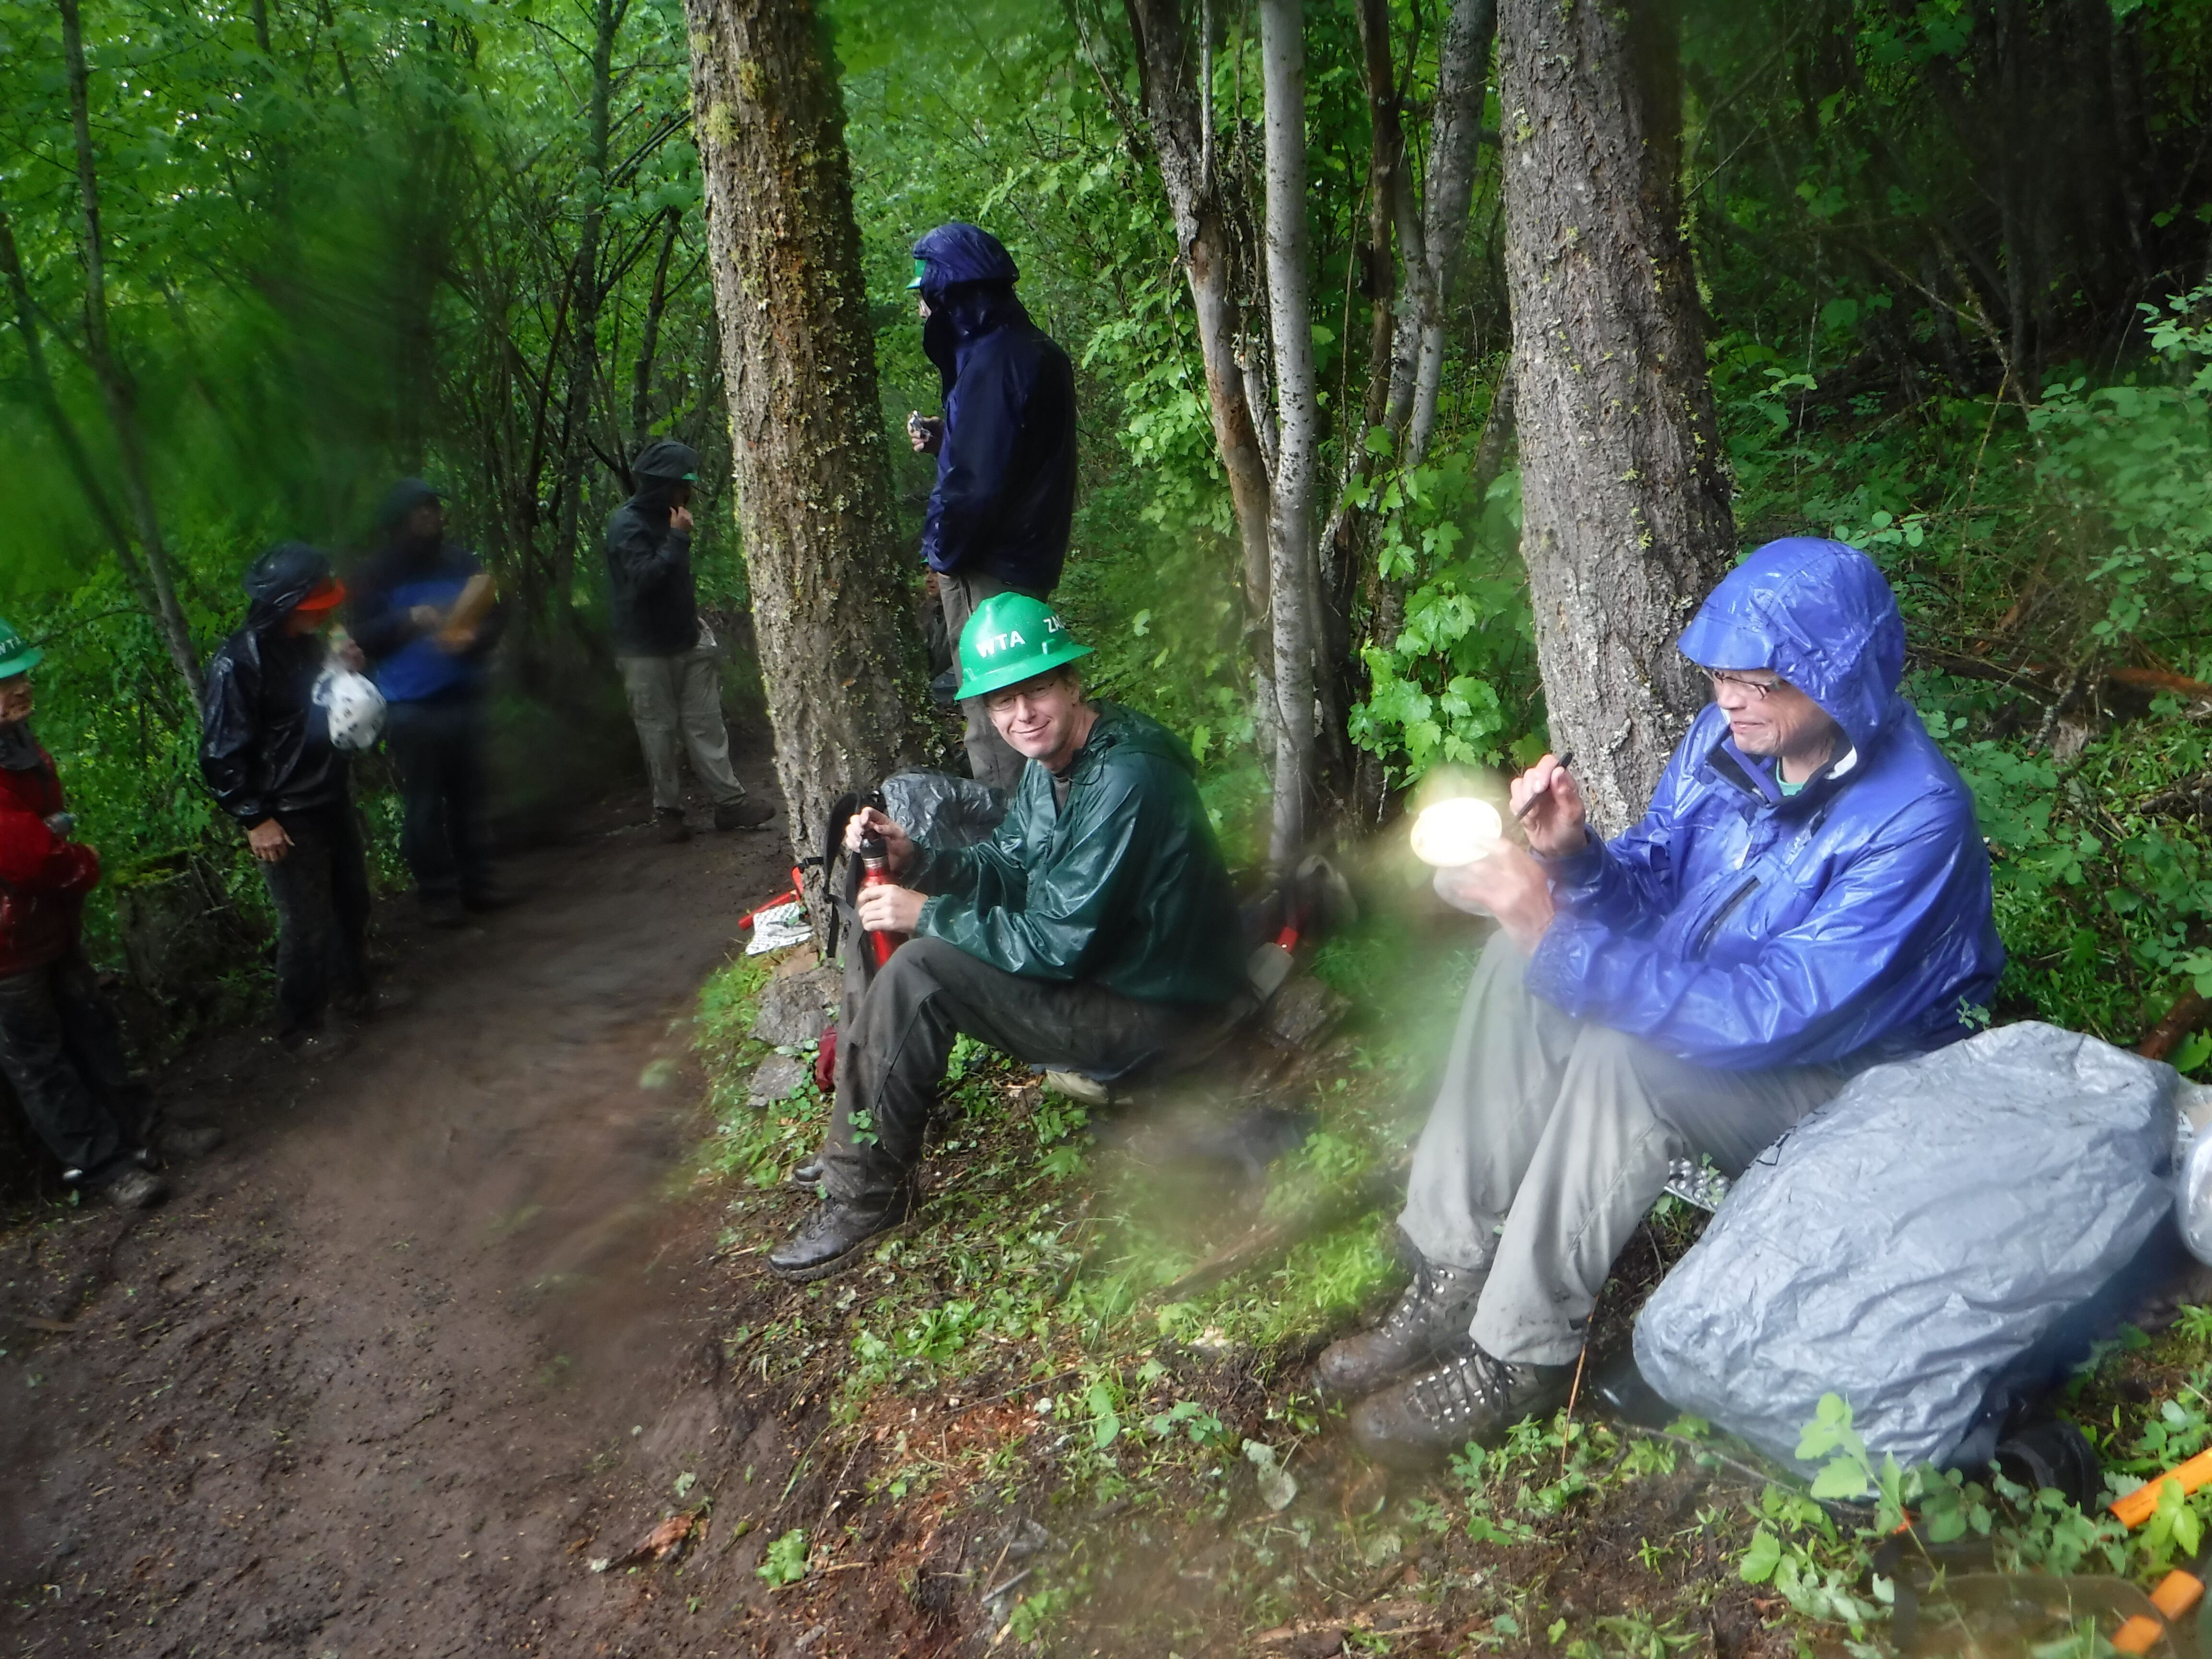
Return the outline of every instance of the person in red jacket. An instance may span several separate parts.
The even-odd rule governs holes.
[[[100,879],[100,863],[94,849],[75,841],[54,762],[31,733],[33,693],[29,673],[43,654],[0,620],[0,1065],[33,1130],[62,1164],[66,1182],[123,1207],[141,1208],[165,1196],[166,1186],[150,1170],[153,1116],[146,1094],[130,1079],[116,1022],[80,944],[84,896]]]

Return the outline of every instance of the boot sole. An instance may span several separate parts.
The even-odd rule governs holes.
[[[852,1267],[856,1261],[883,1242],[906,1233],[913,1227],[915,1217],[909,1216],[906,1220],[861,1238],[836,1256],[809,1267],[795,1269],[779,1267],[771,1261],[769,1264],[770,1273],[785,1282],[797,1284],[809,1283],[833,1276]]]

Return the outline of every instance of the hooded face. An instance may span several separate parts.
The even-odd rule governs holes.
[[[387,491],[379,508],[379,521],[386,537],[403,540],[441,539],[444,525],[442,501],[437,491],[420,478],[402,479]],[[425,511],[433,515],[426,520]]]
[[[1768,672],[1723,672],[1711,674],[1714,700],[1728,717],[1732,740],[1744,755],[1816,764],[1834,749],[1840,728],[1807,694]],[[1795,783],[1799,766],[1784,766]]]
[[[1787,682],[1789,694],[1770,693],[1758,708],[1755,691],[1726,690],[1732,734],[1745,753],[1782,753],[1787,749],[1753,749],[1751,743],[1787,742],[1789,732],[1804,724],[1800,696],[1841,728],[1844,742],[1867,751],[1898,715],[1905,647],[1904,626],[1893,596],[1878,567],[1863,552],[1838,541],[1797,537],[1770,543],[1753,551],[1715,588],[1679,641],[1684,654],[1708,671]]]
[[[247,624],[258,631],[283,620],[288,632],[310,631],[329,618],[326,609],[307,629],[295,629],[289,626],[302,603],[312,594],[335,589],[335,599],[343,599],[344,591],[333,581],[328,560],[319,550],[303,543],[286,543],[262,556],[246,573],[244,586],[252,604]]]
[[[29,673],[24,672],[0,680],[0,726],[14,726],[29,718],[33,712],[34,700],[33,684]]]

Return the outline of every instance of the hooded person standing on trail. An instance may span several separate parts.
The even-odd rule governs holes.
[[[370,889],[346,756],[332,740],[330,709],[313,696],[331,655],[320,635],[347,594],[319,550],[295,541],[267,552],[248,570],[244,585],[251,603],[245,625],[218,648],[208,665],[203,702],[202,771],[218,804],[245,831],[277,915],[277,1039],[286,1050],[302,1061],[334,1057],[344,1040],[324,1030],[329,1005],[357,1017],[399,1002],[398,994],[373,995],[366,956]]]
[[[1671,1160],[1707,1156],[1732,1177],[1859,1069],[1937,1048],[1969,1035],[1991,999],[2005,958],[1993,925],[1990,868],[1968,789],[1899,693],[1905,632],[1893,593],[1871,559],[1841,542],[1792,538],[1760,547],[1718,585],[1680,638],[1680,649],[1708,673],[1714,696],[1673,755],[1644,820],[1608,843],[1591,837],[1574,778],[1548,755],[1511,787],[1532,851],[1509,847],[1436,878],[1440,895],[1498,919],[1470,987],[1443,1082],[1417,1148],[1399,1229],[1419,1256],[1413,1285],[1381,1326],[1330,1346],[1316,1366],[1324,1389],[1362,1400],[1350,1425],[1370,1455],[1409,1467],[1437,1461],[1471,1441],[1493,1444],[1525,1416],[1545,1417],[1565,1400],[1590,1311],[1615,1258],[1668,1182]]]
[[[418,899],[433,926],[459,926],[467,909],[496,909],[504,901],[492,883],[486,811],[484,736],[489,659],[502,623],[488,575],[471,552],[446,540],[443,500],[427,483],[408,478],[389,491],[379,515],[386,545],[356,573],[349,615],[353,638],[365,654],[386,704],[385,731],[404,801],[400,848],[416,880]]]
[[[165,1196],[167,1188],[151,1170],[157,1124],[148,1092],[130,1077],[117,1022],[82,947],[84,896],[100,878],[100,862],[94,849],[75,840],[55,763],[33,734],[33,690],[30,675],[44,655],[0,620],[0,1065],[33,1132],[63,1166],[64,1182],[88,1195],[125,1208],[143,1208]],[[221,1140],[219,1129],[177,1127],[159,1133],[161,1149],[175,1156],[207,1152]]]
[[[1058,583],[1066,552],[1075,493],[1077,435],[1073,370],[1066,353],[1032,321],[1013,291],[1019,270],[1000,241],[975,226],[955,222],[939,227],[915,243],[913,290],[919,290],[925,351],[940,374],[944,414],[938,419],[909,418],[909,435],[916,451],[936,454],[939,470],[925,516],[921,550],[937,578],[948,638],[957,640],[977,606],[994,594],[1012,592],[1042,600]],[[999,736],[988,715],[972,700],[965,704],[965,745],[973,777],[1010,793],[1019,784],[1026,762]]]
[[[656,818],[667,842],[688,840],[678,763],[679,745],[688,754],[693,775],[714,799],[714,827],[723,830],[760,828],[774,815],[771,806],[750,799],[731,768],[721,699],[718,642],[699,617],[690,551],[694,520],[689,507],[699,463],[698,453],[680,442],[663,439],[645,446],[632,465],[635,492],[609,520],[605,540],[615,645],[629,707],[648,769]]]
[[[1023,1060],[1107,1079],[1125,1078],[1173,1060],[1219,1022],[1222,1006],[1247,988],[1237,906],[1195,785],[1195,763],[1182,742],[1148,717],[1109,703],[1086,702],[1073,663],[1089,654],[1042,600],[1004,593],[986,600],[969,621],[959,644],[962,695],[975,699],[1025,764],[1015,800],[992,841],[968,848],[931,848],[871,807],[851,820],[846,846],[857,854],[879,836],[890,884],[861,888],[858,921],[869,932],[907,936],[864,988],[850,974],[836,1052],[836,1115],[817,1160],[823,1200],[817,1215],[769,1257],[773,1271],[794,1281],[821,1278],[852,1263],[873,1237],[904,1224],[914,1211],[923,1135],[956,1038],[964,1031]]]

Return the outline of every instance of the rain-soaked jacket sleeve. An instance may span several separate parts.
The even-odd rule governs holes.
[[[905,876],[906,885],[932,896],[941,895],[975,905],[1022,905],[1026,896],[1027,872],[1019,855],[1025,834],[1024,805],[1018,796],[1016,806],[1006,815],[990,839],[957,848],[934,848],[916,842],[917,860]]]
[[[634,591],[643,593],[655,591],[687,566],[691,535],[672,526],[661,532],[646,523],[641,514],[630,514],[610,536],[607,550],[610,562]]]
[[[1978,927],[1987,903],[1971,807],[1955,799],[1924,798],[1905,807],[1864,851],[1832,875],[1808,913],[1795,926],[1765,939],[1750,960],[1720,965],[1686,957],[1586,915],[1561,910],[1537,947],[1526,974],[1527,988],[1566,1012],[1644,1039],[1681,1058],[1723,1070],[1838,1063],[1932,1014],[1932,1000],[1950,994],[1958,980],[1955,929]]]
[[[100,861],[93,848],[55,836],[40,815],[16,804],[13,798],[0,793],[0,884],[23,893],[82,893],[95,884],[100,876]]]
[[[258,665],[244,660],[232,650],[220,651],[210,665],[204,693],[200,761],[204,777],[221,809],[249,828],[270,816],[266,793],[267,768],[260,750],[258,710],[259,687]]]
[[[1563,858],[1539,860],[1550,880],[1555,905],[1581,917],[1599,921],[1624,935],[1640,936],[1656,931],[1679,901],[1679,872],[1672,854],[1679,824],[1678,800],[1689,785],[1694,768],[1688,760],[1693,738],[1679,745],[1654,793],[1652,805],[1640,821],[1609,842],[1592,842],[1583,852]]]
[[[1065,981],[1083,975],[1094,945],[1122,916],[1124,890],[1140,877],[1138,855],[1146,815],[1140,769],[1116,767],[1105,771],[1097,781],[1071,792],[1069,811],[1075,815],[1049,861],[1030,872],[1017,900],[1009,901],[1000,856],[1006,831],[987,847],[961,850],[981,857],[949,856],[946,865],[974,872],[975,887],[965,894],[945,890],[925,903],[916,932],[946,941],[979,959],[1013,974]]]
[[[948,408],[937,479],[926,514],[923,550],[927,562],[941,572],[959,573],[969,568],[998,511],[1007,484],[1007,469],[1020,435],[1026,393],[1013,353],[1002,349],[981,352],[963,372]]]

